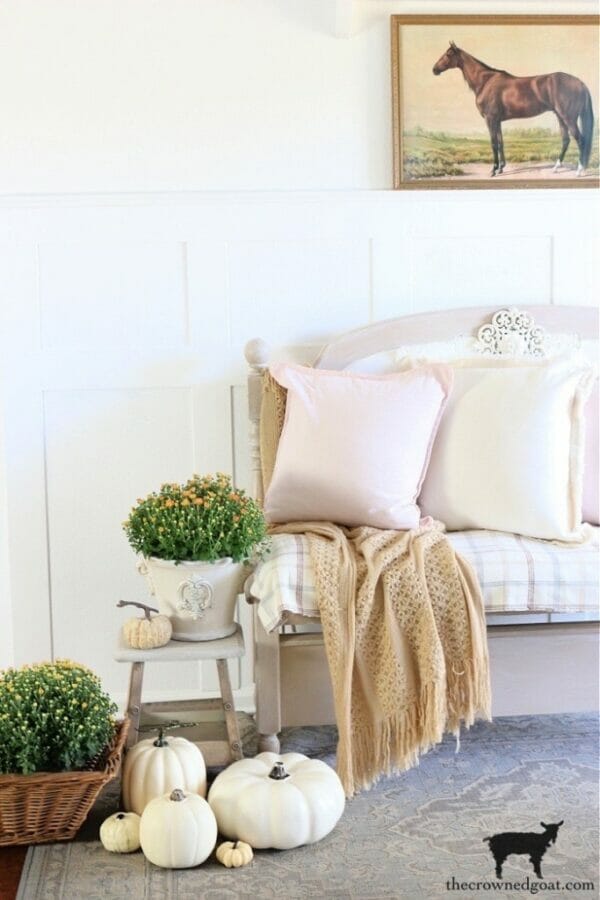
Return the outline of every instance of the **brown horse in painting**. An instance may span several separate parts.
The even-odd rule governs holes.
[[[492,68],[450,42],[449,48],[435,64],[432,70],[435,76],[451,68],[460,68],[465,80],[475,95],[475,103],[489,130],[494,161],[492,177],[504,171],[505,161],[501,124],[503,120],[534,117],[548,111],[554,112],[558,119],[562,137],[562,148],[553,170],[558,171],[561,166],[572,136],[578,144],[579,152],[578,176],[582,173],[588,164],[591,151],[594,120],[590,92],[584,83],[574,76],[561,72],[529,77],[516,77],[503,70]]]

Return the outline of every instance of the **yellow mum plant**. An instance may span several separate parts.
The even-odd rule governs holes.
[[[214,561],[230,556],[234,562],[247,561],[253,556],[260,556],[266,547],[266,524],[261,510],[257,503],[242,490],[235,489],[229,476],[222,473],[204,476],[193,475],[185,484],[164,483],[158,492],[151,493],[144,499],[138,499],[123,527],[132,548],[145,557],[174,561]]]
[[[114,735],[116,706],[102,689],[99,678],[84,666],[68,660],[60,659],[55,662],[41,663],[0,672],[0,774],[18,773],[29,774],[40,771],[57,771],[81,769],[105,748]]]

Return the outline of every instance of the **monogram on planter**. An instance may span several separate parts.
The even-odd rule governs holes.
[[[262,554],[266,545],[266,528],[261,509],[244,491],[235,489],[229,476],[219,473],[213,476],[193,476],[185,484],[167,483],[144,499],[138,499],[123,526],[131,546],[139,554],[138,569],[145,577],[162,613],[170,618],[173,628],[173,640],[200,641],[222,638],[233,633],[236,598],[242,589],[246,566],[252,557]]]

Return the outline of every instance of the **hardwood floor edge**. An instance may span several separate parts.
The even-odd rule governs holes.
[[[0,900],[15,900],[17,893],[26,855],[28,850],[28,846],[5,847],[0,849]]]

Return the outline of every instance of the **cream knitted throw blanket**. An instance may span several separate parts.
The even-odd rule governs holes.
[[[319,598],[319,607],[333,691],[339,737],[337,756],[337,771],[348,796],[374,784],[380,776],[416,765],[419,755],[441,740],[445,730],[458,734],[460,723],[470,726],[478,715],[489,720],[491,703],[485,622],[480,591],[471,567],[454,552],[439,523],[404,532],[383,531],[367,527],[348,529],[324,522],[306,522],[274,527],[272,532],[307,533]]]

